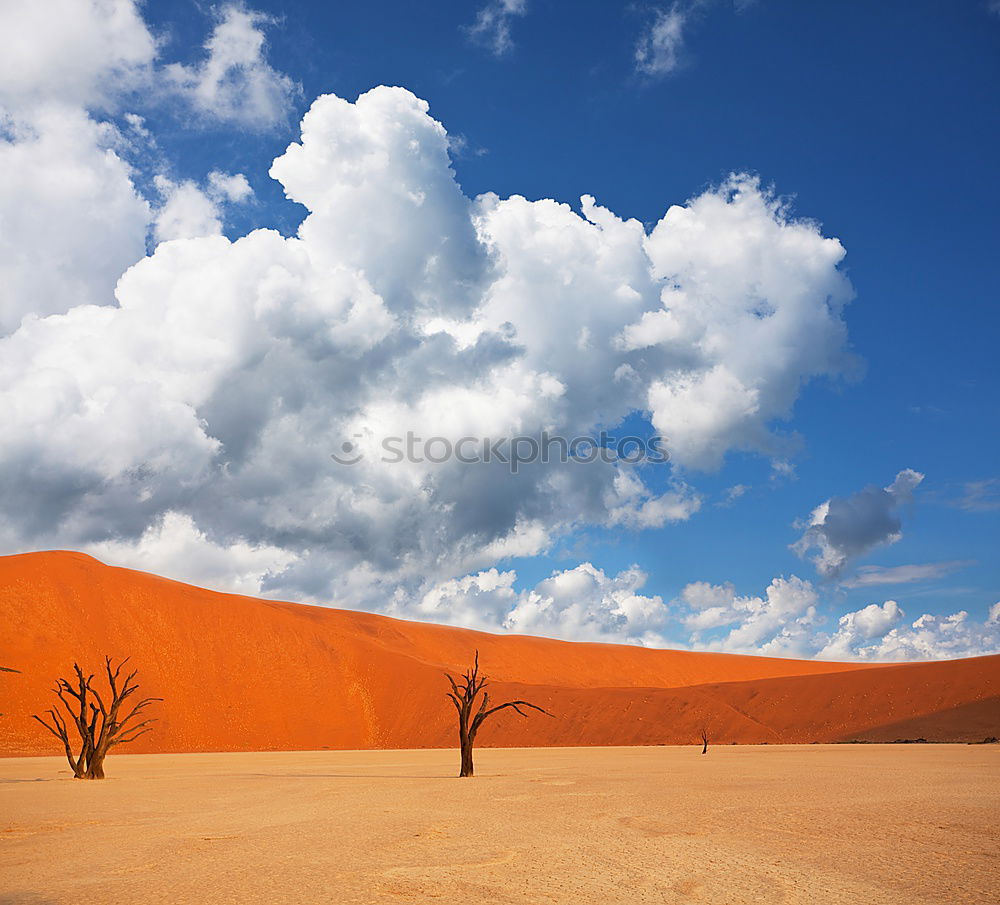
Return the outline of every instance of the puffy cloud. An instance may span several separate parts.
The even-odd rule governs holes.
[[[718,621],[732,612],[732,603],[736,596],[735,589],[731,583],[715,585],[702,581],[688,583],[682,590],[680,598],[687,607],[699,613],[707,613],[702,620],[701,615],[688,617],[689,625],[694,628],[707,627],[727,623]]]
[[[43,3],[5,3],[0,9],[0,106],[15,115],[51,104],[90,110],[117,108],[127,97],[135,101],[181,97],[207,119],[237,124],[249,129],[264,129],[287,120],[291,103],[301,90],[289,77],[277,71],[266,61],[264,27],[272,21],[264,14],[233,4],[225,6],[205,46],[206,58],[195,66],[172,63],[157,69],[158,46],[134,0],[47,0]]]
[[[880,606],[873,604],[859,611],[841,616],[839,628],[818,655],[824,658],[879,660],[913,660],[970,657],[1000,652],[1000,627],[993,606],[986,621],[981,623],[970,620],[965,610],[948,615],[923,614],[909,625],[900,625],[905,615],[894,601],[888,601]]]
[[[293,143],[270,167],[270,175],[282,184],[288,197],[310,210],[298,233],[320,263],[349,267],[365,274],[374,288],[393,309],[415,309],[428,318],[454,311],[466,317],[474,311],[488,275],[487,257],[477,234],[470,201],[460,190],[449,160],[447,134],[441,124],[428,115],[428,104],[403,89],[378,87],[360,96],[354,104],[330,94],[319,98],[303,118],[300,143]]]
[[[253,193],[244,174],[231,175],[216,171],[209,173],[207,187],[203,190],[192,179],[176,183],[162,175],[157,175],[153,181],[164,202],[155,214],[154,235],[158,242],[217,235],[222,231],[222,204],[246,201]]]
[[[897,474],[892,484],[884,488],[870,486],[845,498],[834,497],[816,507],[810,517],[802,536],[791,548],[802,558],[813,548],[819,550],[812,560],[821,575],[828,578],[837,578],[848,562],[881,545],[896,543],[902,536],[898,508],[912,500],[913,492],[925,476],[911,469],[905,469]]]
[[[76,306],[110,304],[113,300],[114,287],[123,270],[145,255],[145,237],[151,214],[149,205],[133,185],[131,168],[119,154],[120,137],[113,127],[93,121],[80,109],[48,106],[26,119],[11,123],[6,136],[0,132],[0,287],[0,337],[16,328],[25,315],[61,314]]]
[[[896,505],[901,505],[912,501],[913,493],[918,485],[923,481],[924,475],[912,469],[905,469],[897,473],[891,485],[884,489],[892,498]]]
[[[46,0],[38,2],[0,4],[0,105],[12,113],[53,102],[80,107],[99,107],[113,103],[119,93],[135,87],[146,79],[156,54],[156,42],[142,18],[135,0]]]
[[[634,566],[612,578],[588,562],[566,571],[556,573],[541,582],[531,591],[523,595],[503,624],[506,629],[526,634],[545,635],[600,641],[618,641],[641,642],[644,637],[652,636],[659,641],[658,633],[667,619],[668,612],[660,596],[638,594],[646,581],[646,574]]]
[[[682,482],[675,482],[672,490],[659,495],[652,493],[633,472],[621,470],[615,475],[613,485],[608,495],[608,525],[643,529],[661,527],[670,522],[680,522],[688,520],[701,509],[702,499],[698,494]]]
[[[206,58],[196,66],[174,63],[165,67],[164,74],[174,90],[186,98],[194,109],[209,119],[236,124],[249,129],[267,129],[286,121],[292,104],[300,89],[290,78],[274,69],[266,60],[264,26],[272,22],[266,15],[235,5],[228,5],[222,9],[219,20],[205,44]]]
[[[237,203],[245,202],[253,196],[253,191],[245,175],[241,173],[229,174],[217,170],[209,173],[208,178],[208,194],[218,201],[224,200]]]
[[[792,576],[773,579],[763,596],[738,596],[731,584],[713,585],[703,582],[689,583],[682,591],[677,602],[689,612],[683,618],[683,624],[691,633],[690,642],[695,648],[736,653],[760,653],[772,655],[807,656],[812,652],[812,640],[817,622],[816,608],[819,597],[810,582]]]
[[[535,555],[580,525],[655,527],[691,517],[702,503],[697,493],[676,479],[663,492],[650,489],[645,470],[610,463],[527,463],[516,476],[503,463],[382,463],[378,444],[386,436],[507,437],[518,434],[586,435],[650,407],[677,463],[694,467],[715,465],[729,449],[768,449],[770,421],[787,416],[800,385],[843,364],[844,332],[839,305],[850,292],[837,268],[844,250],[811,223],[798,222],[751,178],[741,177],[669,211],[652,233],[583,197],[580,211],[554,201],[464,195],[450,166],[448,136],[422,101],[403,89],[381,87],[350,102],[330,95],[317,99],[303,120],[301,138],[275,160],[270,172],[308,213],[294,238],[261,229],[232,242],[220,234],[162,243],[118,280],[114,306],[64,304],[59,315],[29,320],[0,343],[0,415],[7,433],[0,454],[0,495],[5,503],[5,547],[110,545],[108,554],[125,559],[161,542],[168,512],[221,549],[242,545],[266,555],[260,591],[373,609],[424,598],[431,588],[516,556]],[[637,592],[637,579],[580,574],[594,586],[584,621],[595,636],[633,638],[662,615]],[[217,232],[215,206],[247,195],[240,178],[216,174],[192,201],[196,216],[161,214],[161,237]],[[519,630],[569,631],[568,606],[556,583],[512,611]],[[351,438],[365,454],[355,467],[338,466],[329,456]],[[199,580],[201,572],[178,563],[174,576]],[[669,327],[644,333],[651,316]],[[623,612],[631,628],[610,629]]]
[[[657,9],[648,29],[642,34],[635,48],[634,58],[636,70],[641,73],[653,76],[661,76],[671,73],[679,67],[685,38],[684,33],[688,18],[688,11],[682,8],[679,3],[675,3],[668,9]]]
[[[511,35],[511,23],[513,18],[525,15],[527,8],[527,0],[490,0],[478,11],[475,21],[466,29],[471,38],[488,46],[495,55],[500,56],[510,51],[514,47]]]
[[[818,592],[809,582],[793,577],[774,579],[763,596],[739,596],[731,584],[713,585],[706,582],[689,583],[673,603],[677,616],[690,634],[686,642],[691,648],[739,653],[756,653],[837,660],[909,660],[966,657],[1000,652],[1000,602],[991,607],[985,622],[972,621],[964,610],[947,616],[924,615],[907,625],[904,610],[892,599],[840,615],[833,632],[825,630]]]
[[[159,174],[155,179],[155,184],[164,202],[157,212],[154,227],[154,235],[158,243],[174,239],[186,239],[220,234],[222,225],[217,204],[190,179],[177,184]]]
[[[856,649],[861,642],[882,637],[902,620],[904,613],[895,601],[889,600],[882,604],[871,604],[860,610],[848,613],[840,617],[838,630],[820,651],[818,657],[828,659],[850,659],[856,656]]]
[[[902,607],[892,599],[840,615],[833,632],[825,630],[818,593],[810,582],[795,577],[774,579],[761,596],[740,596],[732,584],[689,583],[669,605],[656,595],[641,594],[647,575],[635,566],[611,576],[587,561],[571,569],[556,572],[531,588],[516,589],[517,572],[491,569],[432,584],[418,598],[398,590],[388,610],[393,616],[458,625],[485,631],[522,633],[568,639],[676,647],[734,653],[844,660],[892,661],[968,657],[1000,652],[1000,602],[992,605],[984,622],[973,621],[964,610],[944,617],[925,614],[908,624]]]
[[[661,598],[637,593],[645,585],[646,575],[634,566],[612,577],[587,561],[572,569],[556,572],[532,588],[518,592],[512,587],[517,577],[515,571],[499,572],[494,569],[443,582],[429,589],[415,605],[400,602],[393,611],[401,615],[489,630],[584,640],[632,643],[662,643],[661,631],[668,618],[668,612]]]
[[[230,592],[251,595],[258,593],[262,582],[271,574],[281,572],[296,558],[294,554],[276,547],[253,545],[241,540],[231,540],[224,544],[217,543],[198,530],[190,516],[174,512],[166,512],[161,519],[147,528],[136,543],[108,541],[88,545],[86,551],[95,557],[127,567],[168,576],[184,573],[189,580],[203,586],[220,587]]]
[[[662,309],[653,315],[662,321],[656,344],[646,351],[665,353],[668,369],[649,383],[647,401],[655,428],[667,438],[673,461],[690,468],[715,469],[730,448],[773,453],[782,445],[767,429],[772,421],[788,418],[803,381],[817,376],[838,374],[854,366],[845,352],[846,332],[841,310],[851,296],[850,286],[837,268],[845,253],[839,241],[822,237],[814,224],[792,221],[782,203],[761,190],[756,180],[735,175],[716,191],[707,192],[685,206],[672,206],[645,241],[646,249],[661,287]],[[626,348],[638,344],[625,330]],[[774,354],[759,355],[759,348],[771,349]]]
[[[415,603],[407,598],[398,600],[392,611],[407,618],[415,618],[430,622],[451,624],[487,631],[497,631],[502,629],[509,613],[518,604],[519,594],[512,588],[517,576],[515,571],[500,572],[495,567],[479,573],[441,582],[427,589]]]
[[[133,0],[51,0],[45,3],[5,4],[0,9],[0,210],[4,227],[0,232],[0,336],[15,329],[25,315],[60,314],[84,305],[114,305],[114,288],[123,271],[145,255],[148,230],[154,221],[151,206],[136,187],[135,165],[142,163],[155,143],[138,113],[126,112],[119,128],[94,116],[119,112],[122,104],[162,101],[162,92],[151,91],[158,47]],[[216,77],[218,104],[230,103],[257,123],[276,113],[266,105],[278,102],[278,89],[291,84],[265,64],[258,25],[264,20],[254,13],[228,7],[210,43],[210,58],[198,75],[209,82]],[[192,184],[159,184],[168,199],[153,228],[156,239],[218,233],[218,203],[245,200],[251,190],[244,176],[210,175],[207,195]],[[185,92],[203,104],[206,91],[198,81],[198,90],[187,86]]]

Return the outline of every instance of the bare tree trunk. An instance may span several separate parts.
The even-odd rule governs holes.
[[[103,763],[111,747],[129,742],[149,731],[154,718],[145,718],[144,710],[150,703],[163,700],[159,698],[147,698],[136,703],[124,717],[120,716],[123,705],[138,689],[134,670],[121,681],[121,672],[128,658],[113,669],[110,657],[105,657],[105,670],[110,688],[110,706],[106,706],[101,694],[92,683],[93,675],[86,676],[77,664],[73,666],[77,677],[77,688],[63,678],[57,681],[55,692],[75,725],[81,740],[80,757],[74,757],[68,733],[68,725],[55,708],[47,711],[51,723],[36,715],[32,716],[61,741],[75,778],[96,780],[105,778]],[[67,694],[76,700],[75,707],[66,698]]]
[[[471,741],[466,734],[460,741],[461,747],[461,762],[460,777],[474,777],[473,746]]]
[[[703,755],[707,753],[708,743],[708,731],[706,727],[701,730],[701,736],[703,743],[703,748],[701,752]]]
[[[479,675],[478,652],[477,650],[474,666],[463,675],[463,681],[457,681],[450,675],[445,673],[453,690],[447,696],[454,702],[458,713],[461,760],[460,777],[474,777],[473,751],[476,734],[483,721],[494,713],[509,707],[522,716],[526,716],[521,707],[530,708],[550,716],[548,712],[533,704],[519,700],[505,703],[489,708],[489,694],[484,692],[478,708],[475,707],[477,697],[487,684],[485,677]]]

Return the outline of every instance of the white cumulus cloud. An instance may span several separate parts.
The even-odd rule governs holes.
[[[970,618],[966,610],[943,616],[924,614],[909,623],[902,607],[893,599],[841,614],[833,631],[827,631],[819,594],[810,582],[794,577],[774,579],[762,596],[739,596],[732,584],[689,583],[671,605],[689,633],[686,642],[692,649],[802,657],[844,661],[867,660],[899,661],[967,657],[1000,652],[1000,603],[993,606],[982,623]]]
[[[119,153],[120,137],[114,127],[96,122],[80,109],[49,106],[11,124],[6,134],[0,128],[0,336],[15,329],[25,315],[61,314],[76,306],[110,304],[119,275],[145,254],[145,238],[151,215],[150,206],[133,185],[131,168]]]
[[[791,219],[785,206],[748,177],[732,177],[717,191],[705,193],[684,206],[672,206],[646,239],[646,250],[660,284],[662,308],[653,315],[665,323],[645,355],[663,354],[670,369],[648,383],[647,404],[655,427],[666,437],[674,461],[690,468],[716,469],[729,449],[746,449],[771,454],[783,445],[768,429],[770,423],[789,417],[803,380],[850,371],[854,364],[845,352],[846,329],[841,315],[852,289],[837,267],[846,253],[837,239],[824,238],[812,224]],[[758,354],[764,347],[778,354]]]
[[[268,129],[286,120],[292,102],[298,93],[298,86],[289,77],[273,68],[266,59],[264,28],[271,20],[264,14],[229,4],[222,9],[217,23],[205,45],[206,57],[199,63],[191,66],[178,63],[168,64],[163,70],[169,85],[189,101],[194,110],[213,120],[236,124],[249,129]]]
[[[219,171],[214,171],[209,174],[206,187],[202,188],[192,180],[183,180],[178,183],[159,173],[154,179],[154,183],[161,196],[162,203],[155,213],[154,235],[157,242],[217,235],[222,232],[223,208],[225,204],[245,201],[254,194],[244,174],[226,174]]]
[[[881,545],[896,543],[902,536],[899,508],[912,501],[914,489],[924,480],[924,475],[912,469],[904,469],[898,473],[892,483],[883,489],[872,485],[845,498],[833,497],[816,507],[809,518],[802,537],[791,546],[797,554],[804,557],[814,548],[818,551],[811,559],[820,575],[829,578],[838,578],[847,563]]]
[[[224,544],[215,543],[197,528],[190,516],[168,511],[158,522],[150,525],[135,543],[108,541],[88,545],[86,551],[97,558],[130,568],[167,576],[190,572],[197,574],[201,583],[222,587],[231,592],[252,595],[258,593],[261,582],[267,575],[281,572],[295,559],[295,555],[279,548],[230,540]]]
[[[984,622],[973,621],[965,610],[946,615],[923,614],[911,623],[904,625],[905,614],[896,602],[889,600],[880,606],[875,604],[841,617],[838,629],[818,655],[826,659],[854,659],[886,661],[941,659],[977,656],[1000,652],[1000,627],[992,613]]]
[[[120,93],[134,88],[146,81],[157,52],[156,42],[134,0],[45,0],[41,2],[16,2],[0,2],[0,106],[12,112],[53,102],[80,107],[97,107],[115,103]]]
[[[853,659],[857,654],[857,649],[863,642],[881,638],[904,618],[904,613],[895,601],[890,600],[880,604],[871,604],[858,611],[850,612],[840,617],[837,631],[819,652],[820,658],[833,659]]]
[[[165,99],[157,59],[159,48],[134,0],[47,0],[43,3],[0,3],[0,336],[14,330],[25,315],[62,314],[77,306],[113,304],[116,282],[126,269],[144,256],[150,227],[156,239],[218,232],[218,204],[246,200],[250,188],[244,176],[216,173],[206,195],[192,183],[158,186],[166,201],[158,216],[137,187],[137,168],[154,140],[140,115],[129,110],[114,120],[125,104],[155,104]],[[188,75],[168,80],[180,94],[204,113],[257,128],[285,118],[295,85],[265,62],[262,28],[266,21],[259,13],[227,6],[209,43],[209,58],[197,71],[167,67],[171,73]]]
[[[818,594],[810,582],[792,576],[775,578],[762,596],[739,596],[731,584],[716,585],[700,582],[689,583],[680,593],[678,604],[688,612],[683,617],[683,623],[690,633],[689,643],[696,648],[737,653],[760,653],[782,656],[809,656],[812,652],[812,638],[818,621],[816,608],[819,601]]]
[[[556,572],[530,589],[516,591],[513,586],[517,576],[515,571],[500,572],[495,568],[461,578],[442,582],[430,588],[416,604],[399,601],[392,612],[407,617],[460,625],[484,630],[619,643],[662,643],[661,632],[670,615],[660,596],[639,594],[646,581],[646,574],[634,566],[611,576],[586,561],[572,569]]]
[[[770,422],[787,417],[802,384],[847,365],[841,307],[850,291],[838,268],[844,249],[812,223],[799,221],[752,178],[738,176],[667,213],[651,232],[584,197],[578,210],[553,200],[464,195],[450,166],[448,134],[422,101],[404,89],[379,87],[351,102],[331,95],[319,98],[303,119],[301,137],[273,162],[271,174],[308,213],[294,237],[260,229],[233,242],[218,233],[219,205],[249,198],[246,179],[217,172],[203,187],[160,181],[167,200],[156,226],[163,243],[120,275],[112,296],[60,294],[55,316],[30,318],[0,342],[0,412],[7,434],[0,451],[0,490],[8,517],[0,531],[7,548],[109,544],[116,555],[156,544],[168,512],[221,547],[284,552],[286,566],[261,572],[260,592],[379,609],[402,594],[415,601],[440,582],[493,567],[506,557],[535,555],[580,526],[601,525],[640,530],[685,520],[697,513],[702,498],[676,477],[654,492],[643,470],[612,463],[529,463],[515,476],[502,464],[381,463],[378,440],[412,432],[447,439],[535,434],[587,435],[649,408],[678,466],[714,468],[730,449],[771,450]],[[354,468],[334,464],[329,455],[352,437],[367,453]],[[564,606],[536,602],[517,619],[541,626]],[[193,558],[175,577],[219,582]],[[51,313],[25,290],[16,301],[25,313]],[[645,335],[640,326],[652,316],[671,322],[669,331]]]

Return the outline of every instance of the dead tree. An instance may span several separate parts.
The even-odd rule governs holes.
[[[61,741],[75,778],[88,779],[104,779],[104,760],[111,748],[130,742],[149,731],[154,718],[145,717],[144,712],[147,705],[163,699],[150,697],[137,702],[122,716],[123,705],[139,689],[135,679],[137,672],[133,670],[122,679],[121,672],[129,658],[125,658],[113,669],[111,657],[105,657],[105,667],[110,693],[108,704],[93,683],[94,675],[86,676],[78,664],[74,663],[75,684],[63,678],[58,679],[54,690],[61,702],[80,739],[80,754],[74,754],[67,721],[55,707],[46,711],[51,723],[36,714],[32,717]]]
[[[700,735],[703,742],[703,748],[700,754],[707,754],[709,736],[707,727],[703,726],[700,731]]]
[[[449,673],[445,674],[452,688],[448,695],[458,711],[461,760],[460,777],[470,777],[474,776],[473,751],[476,735],[483,722],[491,715],[506,708],[511,708],[524,717],[528,716],[520,707],[530,708],[548,716],[554,716],[542,708],[522,700],[510,701],[490,707],[490,696],[484,689],[488,683],[485,677],[479,674],[478,651],[476,651],[474,665],[471,669],[466,671],[458,682]],[[482,696],[477,708],[476,701],[481,692]]]
[[[96,726],[97,711],[95,706],[90,703],[88,696],[91,690],[92,675],[85,677],[79,665],[74,663],[74,669],[76,676],[76,687],[63,677],[57,680],[54,691],[62,703],[80,738],[80,755],[74,755],[67,723],[56,707],[46,711],[51,720],[51,725],[35,713],[31,717],[40,723],[61,741],[75,778],[85,778],[88,771]],[[68,695],[75,699],[75,704],[66,699]]]

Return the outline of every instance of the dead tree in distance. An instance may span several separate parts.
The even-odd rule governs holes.
[[[707,727],[703,726],[700,731],[700,735],[703,742],[703,748],[700,754],[707,754],[709,736]]]
[[[450,674],[445,673],[452,688],[448,695],[458,711],[461,758],[460,777],[470,777],[474,776],[473,751],[476,735],[483,722],[491,715],[506,708],[511,708],[524,717],[528,716],[520,707],[530,708],[551,717],[551,713],[538,706],[522,700],[510,701],[490,707],[490,696],[484,689],[488,683],[485,676],[480,675],[477,649],[473,667],[465,672],[460,680],[456,680]],[[476,701],[481,692],[482,696],[477,708]]]
[[[54,691],[62,703],[80,739],[80,754],[75,756],[68,729],[68,722],[55,707],[46,711],[51,723],[36,714],[32,717],[61,741],[75,778],[88,779],[104,779],[104,759],[112,747],[130,742],[149,731],[155,718],[145,717],[144,712],[147,705],[163,699],[151,697],[139,701],[122,717],[123,704],[139,690],[135,678],[138,672],[134,670],[122,679],[121,672],[129,658],[125,658],[113,669],[111,657],[105,657],[105,667],[110,693],[109,704],[93,684],[94,675],[85,676],[78,664],[74,663],[75,684],[63,678],[58,679]]]

